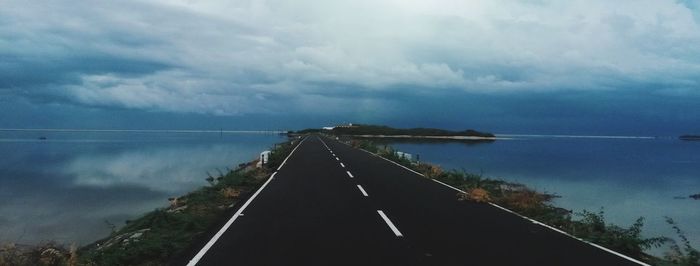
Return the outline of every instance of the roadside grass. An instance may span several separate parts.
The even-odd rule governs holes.
[[[434,179],[465,191],[467,193],[457,193],[456,198],[460,200],[466,200],[483,203],[491,202],[507,208],[520,214],[560,229],[574,236],[606,247],[634,258],[656,265],[700,265],[700,253],[691,245],[678,225],[671,219],[667,217],[667,222],[676,232],[681,244],[676,243],[675,239],[668,237],[656,237],[646,238],[641,235],[644,222],[644,217],[638,218],[634,224],[627,228],[605,222],[603,209],[596,213],[585,210],[579,213],[573,213],[569,210],[554,206],[551,201],[559,196],[555,194],[538,192],[522,184],[509,182],[502,180],[486,178],[481,175],[455,170],[445,171],[441,167],[427,163],[417,163],[398,156],[392,147],[384,144],[378,144],[368,140],[350,139],[347,143],[356,148],[360,148],[398,163],[425,175],[426,178]],[[663,258],[654,257],[644,252],[649,248],[668,246],[669,250]]]
[[[206,231],[213,222],[226,212],[228,207],[238,201],[238,197],[229,197],[226,192],[230,184],[237,184],[237,188],[246,191],[251,190],[263,178],[256,176],[255,171],[243,173],[231,171],[212,186],[202,188],[179,198],[171,200],[171,205],[167,208],[155,210],[133,221],[127,221],[126,226],[114,233],[109,237],[95,244],[85,247],[81,252],[81,263],[88,265],[161,265],[166,263],[171,256],[184,249],[198,236]]]
[[[173,256],[182,252],[196,239],[200,237],[238,202],[257,189],[271,174],[291,151],[297,140],[275,144],[267,164],[260,168],[255,167],[255,161],[245,164],[241,164],[237,169],[224,172],[217,170],[218,175],[214,176],[208,173],[206,180],[209,184],[183,196],[169,199],[170,205],[147,213],[137,219],[126,221],[124,226],[113,232],[110,236],[78,249],[54,243],[40,245],[20,247],[10,244],[0,246],[0,265],[123,265],[165,265]]]
[[[267,164],[260,168],[255,168],[253,162],[224,174],[220,172],[218,176],[210,176],[206,179],[210,185],[194,191],[182,197],[171,199],[171,205],[164,209],[158,209],[136,220],[128,222],[126,226],[106,239],[84,248],[81,253],[81,262],[87,265],[165,265],[172,256],[182,251],[190,245],[192,241],[203,233],[216,221],[240,200],[242,196],[251,193],[263,183],[291,151],[297,141],[291,141],[274,145]]]

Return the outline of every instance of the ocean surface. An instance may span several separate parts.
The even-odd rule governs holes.
[[[157,208],[167,206],[169,197],[181,195],[206,184],[207,171],[213,175],[254,158],[261,151],[286,139],[276,134],[220,132],[67,132],[45,131],[0,131],[0,241],[30,244],[50,240],[66,243],[86,244],[108,235],[114,226],[121,226],[125,221]],[[664,220],[664,216],[673,217],[696,247],[700,247],[700,200],[689,199],[688,195],[700,193],[700,142],[687,142],[669,138],[628,138],[506,135],[505,139],[483,143],[445,142],[389,142],[394,148],[420,156],[421,161],[436,163],[447,169],[461,169],[493,178],[522,183],[538,190],[561,195],[553,203],[576,212],[604,210],[607,221],[626,227],[641,216],[645,217],[644,236],[675,236],[674,232]],[[663,248],[652,251],[659,256]]]
[[[61,243],[83,245],[109,235],[113,226],[122,226],[126,220],[135,218],[148,211],[167,206],[169,197],[182,195],[198,187],[206,185],[207,172],[217,176],[219,170],[224,172],[254,158],[263,150],[287,138],[275,134],[222,132],[79,132],[38,131],[0,131],[0,243],[7,242],[33,244],[51,240]]]
[[[407,142],[388,142],[400,151],[418,155],[421,161],[436,163],[446,169],[456,169],[474,173],[481,173],[486,177],[496,178],[525,184],[540,191],[554,193],[561,196],[553,202],[558,206],[578,212],[585,210],[597,212],[602,208],[607,221],[627,228],[640,216],[645,217],[644,236],[675,236],[674,230],[665,222],[664,215],[675,220],[696,248],[700,248],[700,201],[687,198],[692,194],[700,193],[700,142],[681,141],[674,138],[556,136],[528,135],[508,135],[503,139],[492,142],[472,143],[446,142],[415,143]],[[664,247],[650,251],[659,256]]]

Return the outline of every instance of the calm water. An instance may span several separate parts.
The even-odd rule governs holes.
[[[143,213],[167,205],[167,198],[180,195],[206,184],[207,171],[216,174],[216,169],[226,170],[256,157],[259,152],[284,139],[275,134],[207,133],[66,132],[0,132],[0,242],[35,243],[46,240],[53,240],[65,243],[85,244],[108,235],[111,229],[109,223],[122,226],[125,220],[137,217]],[[48,140],[37,140],[44,135]]]
[[[538,137],[521,137],[510,140],[503,140],[481,144],[447,143],[391,143],[399,150],[420,155],[420,160],[438,164],[448,169],[463,169],[469,172],[482,173],[486,176],[522,183],[539,190],[555,193],[561,196],[555,203],[559,206],[576,211],[585,209],[596,211],[603,207],[608,221],[628,227],[640,216],[644,216],[646,221],[644,234],[650,236],[662,235],[673,236],[673,232],[664,220],[664,216],[672,217],[684,229],[696,248],[700,247],[700,200],[687,199],[688,195],[700,193],[700,142],[687,142],[671,139],[598,139]],[[686,199],[673,199],[678,196]]]

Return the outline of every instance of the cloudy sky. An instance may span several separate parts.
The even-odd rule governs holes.
[[[458,129],[471,128],[503,133],[672,134],[700,132],[700,0],[585,0],[575,1],[524,0],[424,1],[403,0],[307,1],[208,1],[180,0],[75,2],[71,1],[4,1],[0,2],[0,128],[26,127],[93,128],[292,129],[343,122],[380,123],[403,127],[430,126]]]

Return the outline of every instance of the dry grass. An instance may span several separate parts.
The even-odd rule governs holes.
[[[461,200],[467,200],[482,203],[486,203],[492,200],[491,199],[489,192],[484,189],[480,188],[474,188],[469,190],[468,190],[466,194],[460,193],[460,195],[459,196]]]
[[[417,166],[418,170],[422,173],[427,177],[432,179],[438,177],[443,174],[443,171],[441,167],[435,165],[424,163],[422,163]]]
[[[546,196],[542,194],[532,190],[526,189],[517,191],[513,191],[509,193],[505,193],[501,200],[505,205],[510,206],[520,210],[524,210],[537,208],[543,206],[547,201]]]
[[[221,189],[221,192],[224,197],[227,198],[231,199],[232,198],[238,198],[240,195],[242,191],[240,188],[228,187]]]

